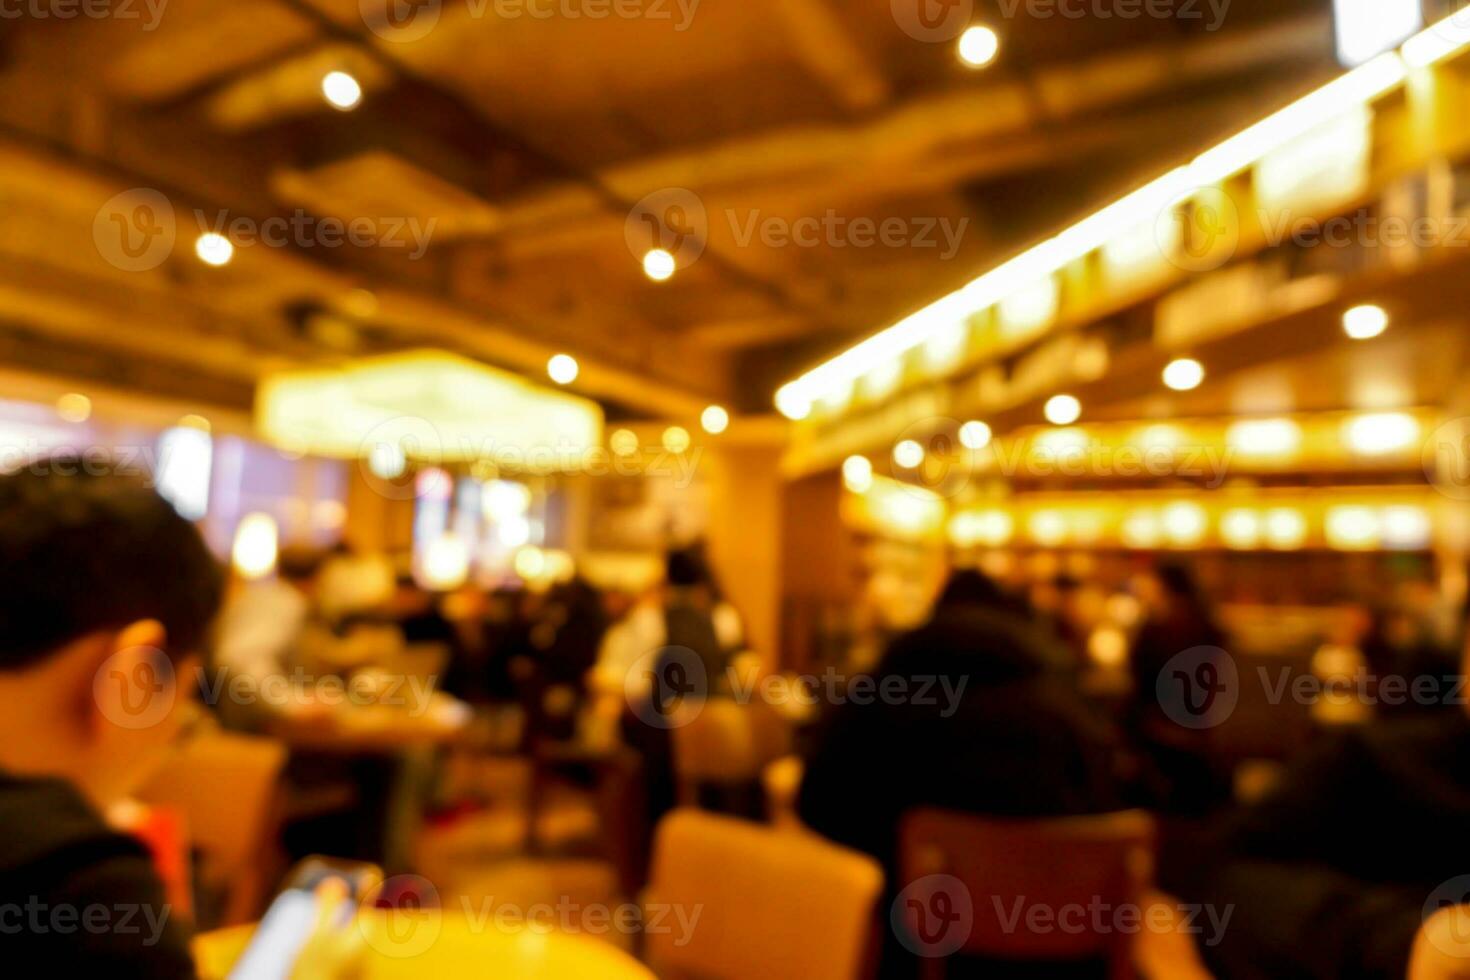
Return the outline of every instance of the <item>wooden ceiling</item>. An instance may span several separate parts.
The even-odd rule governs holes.
[[[9,366],[239,408],[264,370],[413,346],[438,345],[540,377],[549,354],[567,350],[584,365],[575,389],[604,401],[616,416],[690,416],[710,400],[765,413],[776,383],[806,364],[956,288],[1005,255],[1333,74],[1329,0],[1233,0],[1217,30],[1207,3],[1200,19],[1033,18],[1026,5],[979,0],[974,16],[1000,31],[1001,56],[982,72],[962,67],[951,43],[924,43],[903,32],[888,0],[633,0],[642,17],[587,16],[623,0],[348,0],[173,0],[157,17],[140,1],[136,18],[11,20],[0,40],[0,183],[0,360]],[[193,238],[223,217],[250,221],[372,218],[379,238],[426,230],[426,249],[325,243],[311,230],[282,247],[241,246],[229,266],[211,269],[193,256]],[[630,211],[643,197],[672,187],[691,191],[706,215],[698,260],[661,285],[642,275]],[[954,247],[858,246],[840,237],[809,247],[772,244],[745,233],[762,222],[832,215],[843,220],[900,218],[911,235],[928,225],[964,228]],[[174,211],[175,246],[157,266],[133,272],[102,253],[115,195],[136,187],[160,192]],[[340,113],[320,98],[320,79],[331,69],[351,71],[366,91],[359,109]],[[384,4],[437,19],[421,37],[382,34]]]

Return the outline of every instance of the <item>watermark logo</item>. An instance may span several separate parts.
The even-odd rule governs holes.
[[[1421,460],[1425,474],[1439,492],[1452,499],[1463,501],[1470,500],[1470,416],[1449,420],[1432,432],[1423,447]]]
[[[171,713],[178,695],[177,677],[172,662],[161,650],[149,647],[135,647],[119,651],[107,658],[94,674],[93,691],[95,701],[106,718],[118,727],[135,730],[150,728],[164,721]]]
[[[364,23],[374,34],[391,43],[410,43],[426,37],[438,24],[442,11],[442,0],[359,0],[359,12]]]
[[[168,0],[8,0],[0,3],[0,20],[72,20],[80,18],[95,20],[113,19],[124,21],[142,21],[141,30],[151,32],[160,25]]]
[[[705,250],[709,228],[708,214],[701,197],[686,188],[665,188],[646,195],[632,207],[625,221],[625,242],[631,254],[640,261],[652,250],[660,249],[671,254],[678,269],[686,268],[698,260]]]
[[[897,25],[909,36],[919,41],[929,43],[943,43],[954,40],[965,30],[973,18],[974,0],[890,0],[891,14]]]
[[[1173,203],[1161,210],[1155,221],[1154,236],[1160,252],[1172,264],[1184,271],[1195,273],[1214,271],[1230,261],[1238,250],[1241,230],[1239,210],[1232,196],[1219,187],[1209,186],[1197,188],[1177,198]]]
[[[1198,646],[1177,654],[1166,663],[1156,679],[1156,694],[1159,705],[1169,719],[1186,728],[1200,730],[1214,727],[1226,721],[1236,708],[1240,693],[1240,680],[1234,659],[1223,649],[1213,646]]]
[[[1029,19],[1044,20],[1059,18],[1070,20],[1136,20],[1140,19],[1198,21],[1206,32],[1215,32],[1224,25],[1232,0],[997,0],[1001,16],[1009,20],[1022,13]]]
[[[103,204],[94,217],[93,228],[94,243],[102,258],[118,269],[131,272],[148,271],[161,265],[172,253],[177,233],[174,209],[166,196],[152,188],[134,188],[115,195]]]
[[[903,889],[895,899],[890,909],[890,924],[900,943],[913,954],[926,958],[940,958],[952,955],[959,951],[969,939],[974,926],[974,908],[970,891],[959,878],[946,874],[933,874],[918,879]]]
[[[709,691],[709,678],[703,661],[694,651],[682,646],[666,646],[651,651],[639,658],[625,678],[625,697],[630,708],[641,721],[653,728],[670,729],[689,724],[701,713]]]
[[[1445,881],[1435,888],[1423,905],[1422,918],[1425,924],[1422,933],[1429,943],[1446,956],[1457,958],[1470,957],[1470,914],[1462,914],[1468,910],[1460,909],[1459,914],[1453,913],[1440,914],[1445,910],[1470,905],[1470,875],[1460,875]]]
[[[367,944],[378,953],[396,959],[416,957],[429,950],[437,941],[442,931],[443,919],[438,890],[427,878],[413,874],[390,876],[368,890],[362,898],[358,923]]]

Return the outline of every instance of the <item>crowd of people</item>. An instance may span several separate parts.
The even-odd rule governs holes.
[[[697,547],[670,553],[661,585],[640,597],[604,595],[576,577],[547,590],[428,593],[409,576],[351,554],[284,550],[274,579],[231,587],[194,527],[152,490],[121,475],[60,469],[0,476],[0,901],[56,908],[168,908],[146,849],[105,819],[163,761],[182,730],[193,677],[220,724],[257,733],[327,723],[339,707],[307,695],[241,702],[207,679],[365,676],[413,648],[430,648],[438,705],[459,721],[485,711],[514,711],[518,750],[576,738],[613,703],[612,735],[642,763],[645,832],[675,804],[668,718],[689,697],[730,698],[731,664],[745,648],[741,623]],[[1090,638],[1068,605],[1083,583],[1064,578],[1025,590],[970,569],[953,573],[925,622],[890,639],[868,682],[925,678],[949,695],[941,706],[915,698],[836,698],[819,708],[797,744],[805,765],[795,810],[808,829],[881,862],[893,897],[903,884],[895,847],[903,814],[921,806],[1020,820],[1145,808],[1160,820],[1158,883],[1187,900],[1235,909],[1219,945],[1200,951],[1222,977],[1402,977],[1431,896],[1465,869],[1454,828],[1470,814],[1470,717],[1454,697],[1318,734],[1267,791],[1240,803],[1231,766],[1208,727],[1183,725],[1161,679],[1183,651],[1205,651],[1189,665],[1199,678],[1219,677],[1231,644],[1209,601],[1182,564],[1161,564],[1141,591],[1127,661],[1130,695],[1100,697],[1088,682]],[[185,922],[160,912],[156,932],[19,928],[0,917],[8,948],[60,972],[160,977],[193,975]],[[1358,629],[1364,661],[1381,679],[1394,670],[1443,677],[1446,643],[1411,623],[1377,615]],[[382,836],[399,771],[335,771],[385,803],[383,813],[348,815],[369,833],[306,835],[295,844],[304,853],[352,840],[357,855],[392,866],[396,859]],[[917,959],[890,939],[879,954],[883,977],[913,975]],[[139,685],[166,700],[147,724],[130,724]],[[970,964],[975,969],[1060,977],[1062,965]],[[327,776],[302,752],[285,777],[317,783]],[[328,955],[318,975],[337,976]]]

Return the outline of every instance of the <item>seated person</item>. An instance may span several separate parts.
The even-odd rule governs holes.
[[[64,457],[33,463],[24,471],[0,477],[0,815],[0,943],[22,974],[45,971],[60,976],[193,978],[188,925],[169,903],[143,843],[110,828],[101,815],[125,800],[165,758],[181,727],[185,698],[197,682],[197,659],[221,600],[222,574],[196,529],[147,485],[96,463]],[[358,963],[357,930],[320,931],[300,954],[294,976],[331,977]]]
[[[1234,906],[1234,916],[1219,945],[1202,951],[1219,975],[1234,978],[1404,978],[1417,931],[1440,897],[1448,905],[1470,900],[1466,890],[1442,895],[1440,887],[1470,870],[1470,845],[1459,831],[1470,821],[1470,718],[1462,710],[1378,722],[1324,738],[1289,767],[1273,793],[1226,820],[1209,846],[1188,849],[1206,860],[1193,868],[1184,861],[1163,861],[1164,885],[1192,901]],[[1458,693],[1453,687],[1440,688],[1448,697]]]
[[[194,528],[152,490],[137,482],[65,460],[49,460],[0,479],[0,715],[0,926],[7,952],[61,975],[164,978],[193,976],[186,924],[172,913],[143,844],[109,829],[100,814],[131,792],[164,756],[179,726],[177,709],[193,676],[191,665],[220,602],[222,574]]]
[[[797,807],[804,822],[831,840],[876,856],[887,868],[892,896],[899,886],[896,849],[899,819],[913,808],[930,807],[1007,817],[1045,817],[1105,812],[1117,808],[1110,740],[1075,687],[1048,635],[977,571],[956,573],[927,625],[894,640],[872,676],[880,693],[888,682],[903,682],[912,697],[874,696],[839,704],[808,758]],[[882,977],[912,975],[914,966],[890,940],[884,949]],[[1054,967],[1041,966],[1024,976],[1062,976]],[[938,680],[924,688],[926,677]]]

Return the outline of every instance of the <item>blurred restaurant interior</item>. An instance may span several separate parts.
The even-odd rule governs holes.
[[[92,795],[70,735],[28,709],[0,737],[0,838],[54,819],[20,804],[22,775],[69,778],[112,828],[141,841],[198,977],[1124,978],[1470,977],[1470,719],[1461,676],[1470,588],[1470,12],[1459,0],[183,0],[0,0],[0,472],[0,549],[14,593],[0,614],[0,648],[49,615],[61,652],[0,653],[0,703],[25,705],[91,635],[123,658],[136,621],[158,621],[164,658],[137,674],[80,658],[110,754],[180,724],[125,793]],[[116,509],[68,510],[139,483],[197,530],[222,580],[202,649],[182,650],[164,598],[108,601],[112,584],[135,576],[136,592],[201,589],[183,545],[109,566]],[[43,914],[21,930],[37,949],[106,976],[173,976],[161,936],[73,935]],[[0,843],[0,934],[39,887],[91,908],[55,867]],[[69,539],[51,524],[92,527],[97,550],[69,557]],[[324,952],[339,886],[354,911]]]

